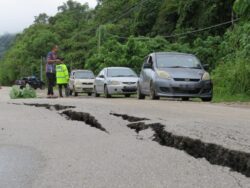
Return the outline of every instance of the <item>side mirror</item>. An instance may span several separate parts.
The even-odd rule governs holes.
[[[203,67],[206,71],[209,70],[209,65],[208,64],[204,64],[202,65]]]
[[[152,65],[148,63],[146,63],[143,65],[143,69],[152,69]]]

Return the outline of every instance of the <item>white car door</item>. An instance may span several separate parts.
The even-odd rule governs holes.
[[[97,77],[96,76],[95,83],[96,91],[99,93],[103,93],[104,91],[103,87],[104,89],[104,70],[102,70]]]

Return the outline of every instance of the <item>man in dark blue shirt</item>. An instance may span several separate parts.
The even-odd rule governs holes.
[[[48,94],[47,92],[48,98],[53,98],[54,96],[53,87],[55,86],[56,80],[56,64],[61,62],[60,59],[59,60],[57,56],[58,46],[56,45],[54,45],[52,49],[48,54],[47,56],[46,71],[46,75],[48,83]]]

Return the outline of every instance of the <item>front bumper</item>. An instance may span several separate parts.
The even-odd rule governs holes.
[[[109,94],[135,94],[137,91],[137,85],[135,84],[131,85],[127,85],[123,84],[124,85],[107,85],[108,90]]]
[[[75,92],[80,93],[93,93],[93,91],[94,85],[75,85]]]
[[[210,81],[188,82],[179,82],[171,80],[167,80],[159,79],[154,84],[155,89],[157,96],[174,97],[190,97],[208,98],[212,97],[213,93],[213,85],[211,81],[209,80]]]

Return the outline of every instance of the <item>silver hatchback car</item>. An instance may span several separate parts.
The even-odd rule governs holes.
[[[107,67],[109,68],[104,68],[98,75],[95,79],[94,86],[94,93],[97,98],[100,94],[104,94],[106,98],[110,98],[112,94],[121,94],[126,96],[124,97],[130,97],[131,94],[136,94],[137,88],[138,77],[136,73],[131,69],[126,67]]]
[[[213,94],[213,85],[209,74],[204,68],[201,64],[197,57],[191,54],[178,53],[174,52],[156,52],[158,53],[153,53],[146,57],[143,64],[138,83],[138,99],[144,99],[148,94],[151,99],[158,99],[161,97],[176,97],[181,98],[184,100],[189,100],[189,98],[200,98],[204,101],[211,101]]]

